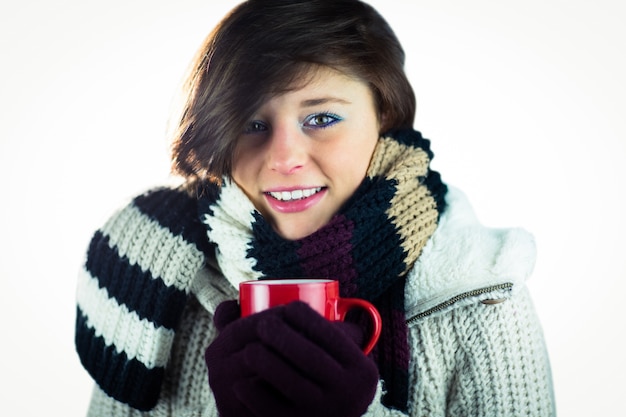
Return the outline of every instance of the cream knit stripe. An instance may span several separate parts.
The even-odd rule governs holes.
[[[130,407],[126,403],[119,402],[110,397],[99,388],[97,384],[94,384],[92,395],[87,413],[87,417],[143,417],[148,415]]]
[[[167,229],[141,212],[136,206],[129,205],[115,215],[105,224],[101,230],[109,239],[111,247],[117,251],[120,257],[127,257],[131,265],[137,265],[144,271],[149,270],[153,278],[159,278],[168,286],[173,286],[182,291],[188,292],[189,286],[196,273],[204,263],[204,255],[197,249],[195,245],[184,240],[182,236],[175,236]]]
[[[261,277],[262,273],[254,270],[257,261],[247,255],[253,237],[251,231],[255,220],[253,214],[255,210],[252,204],[239,187],[228,179],[224,179],[219,201],[211,206],[214,215],[204,215],[203,222],[209,226],[208,236],[210,240],[218,245],[217,259],[223,274],[233,286],[238,289],[239,283],[248,280],[254,280]]]
[[[170,350],[174,337],[174,332],[163,327],[155,328],[153,323],[138,316],[134,311],[129,311],[125,305],[120,305],[114,298],[110,298],[107,289],[99,287],[99,282],[84,268],[78,276],[77,302],[80,309],[87,318],[88,327],[95,329],[96,335],[104,338],[106,344],[110,346],[115,345],[118,351],[122,351],[131,359],[135,358],[144,364],[147,368],[164,367],[167,363]]]
[[[102,417],[106,416],[125,417],[169,417],[173,416],[182,417],[217,417],[218,413],[208,383],[207,371],[203,355],[207,346],[216,336],[216,330],[212,323],[212,316],[200,306],[195,298],[191,297],[183,313],[181,320],[181,326],[177,332],[177,337],[172,348],[172,356],[166,372],[159,401],[153,410],[142,413],[108,396],[96,387],[92,397],[88,417]]]

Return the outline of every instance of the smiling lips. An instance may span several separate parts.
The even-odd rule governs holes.
[[[316,188],[299,189],[288,191],[278,191],[266,192],[265,197],[271,207],[275,210],[282,213],[293,213],[303,211],[320,201],[320,199],[326,194],[326,188],[322,187],[314,187]]]
[[[304,189],[300,189],[291,191],[273,192],[268,192],[269,195],[278,200],[283,201],[287,201],[298,200],[309,197],[321,191],[323,187],[315,187],[317,188]]]

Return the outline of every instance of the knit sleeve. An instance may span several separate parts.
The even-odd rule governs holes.
[[[165,367],[168,362],[175,332],[188,296],[192,280],[205,261],[205,255],[210,249],[205,233],[198,219],[195,201],[180,190],[162,188],[152,191],[138,197],[116,213],[94,234],[87,251],[86,260],[78,279],[75,339],[76,348],[82,364],[103,391],[108,395],[139,410],[150,410],[158,400]]]
[[[527,289],[524,287],[515,291],[506,301],[490,304],[478,302],[425,318],[410,328],[410,339],[414,352],[411,367],[411,416],[427,415],[432,417],[489,415],[524,416],[555,416],[555,407],[551,375],[548,357],[541,329]]]

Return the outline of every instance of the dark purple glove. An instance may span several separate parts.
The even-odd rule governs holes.
[[[259,313],[244,319],[240,319],[240,309],[236,300],[222,302],[217,308],[214,317],[214,322],[220,334],[209,346],[205,353],[205,360],[208,370],[208,379],[221,417],[232,417],[236,416],[245,417],[253,415],[237,397],[234,388],[238,381],[256,377],[245,363],[245,347],[258,339],[256,335],[256,328],[259,322],[269,315],[281,315],[283,307],[279,307]]]
[[[226,324],[221,333],[206,351],[206,360],[209,371],[209,381],[222,417],[302,416],[349,417],[363,415],[374,396],[378,380],[378,371],[373,361],[364,355],[357,344],[345,332],[346,328],[354,335],[354,328],[342,324],[329,322],[304,303],[297,302],[275,308]],[[235,315],[233,306],[225,303],[216,312],[215,322],[218,328]]]

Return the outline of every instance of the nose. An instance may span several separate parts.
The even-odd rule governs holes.
[[[279,125],[272,128],[269,139],[269,145],[267,157],[268,168],[283,175],[290,175],[295,173],[301,169],[305,164],[307,155],[306,148],[306,138],[297,126]]]

